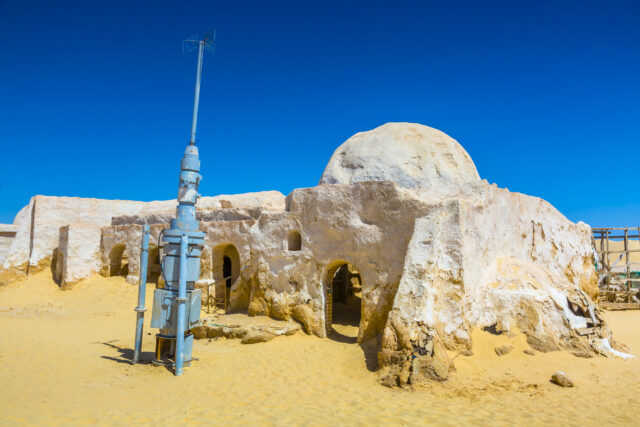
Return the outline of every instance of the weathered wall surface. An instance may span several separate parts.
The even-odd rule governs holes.
[[[27,274],[28,268],[28,254],[30,249],[32,220],[33,216],[33,204],[34,198],[32,198],[30,203],[19,211],[14,220],[14,225],[16,232],[15,236],[12,240],[3,263],[0,267],[0,286],[8,283]]]
[[[411,235],[413,218],[430,208],[416,199],[406,199],[393,182],[368,182],[349,185],[325,185],[312,188],[295,190],[288,196],[288,213],[263,215],[251,231],[251,250],[255,275],[249,312],[271,315],[278,318],[295,318],[303,323],[308,331],[319,336],[326,336],[324,313],[325,305],[325,287],[329,274],[337,265],[348,262],[360,273],[362,280],[362,315],[359,337],[361,341],[374,337],[382,332],[390,305],[401,275],[405,251]],[[287,236],[292,229],[301,233],[302,245],[300,252],[286,250]]]
[[[1,266],[9,252],[11,244],[13,243],[17,231],[16,227],[12,224],[0,224],[0,264]]]
[[[357,133],[337,148],[329,161],[321,178],[320,184],[347,184],[371,181],[392,181],[402,187],[413,188],[430,188],[479,182],[480,178],[471,158],[461,145],[451,137],[436,129],[416,123],[388,123],[369,131]]]
[[[56,261],[55,271],[57,276],[56,279],[62,289],[68,288],[81,280],[99,272],[101,266],[99,253],[100,249],[101,227],[94,224],[74,224],[61,227],[59,235],[59,243],[57,252],[55,257]]]
[[[516,327],[526,334],[530,345],[540,351],[566,349],[583,357],[597,353],[603,338],[610,338],[610,331],[603,325],[596,306],[588,295],[595,277],[593,263],[588,262],[591,255],[590,231],[586,224],[573,224],[545,201],[481,183],[473,186],[473,193],[444,203],[428,214],[416,220],[412,238],[408,249],[401,281],[384,333],[379,358],[382,366],[392,366],[400,379],[403,365],[407,372],[419,372],[421,367],[431,367],[442,354],[436,355],[438,347],[461,351],[472,348],[470,329],[488,327],[499,332],[508,332]]]
[[[35,196],[26,207],[21,210],[14,221],[16,234],[9,247],[5,258],[0,268],[0,285],[8,283],[31,272],[36,271],[50,265],[54,252],[58,247],[61,227],[71,224],[90,223],[100,227],[109,226],[115,216],[121,224],[140,223],[164,223],[174,216],[176,205],[176,200],[146,202],[67,197]],[[202,217],[207,218],[208,212],[220,210],[224,208],[236,208],[251,213],[252,210],[284,210],[285,196],[276,191],[263,192],[200,198],[198,202],[198,208]]]
[[[146,211],[169,210],[174,202],[170,201],[162,202],[144,202],[66,197],[34,196],[30,202],[17,216],[15,222],[17,229],[17,234],[0,271],[0,283],[7,283],[16,278],[50,265],[51,260],[58,246],[60,237],[60,228],[68,224],[90,223],[100,227],[110,224],[112,216],[139,213]]]

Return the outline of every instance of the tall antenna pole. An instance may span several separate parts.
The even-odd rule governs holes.
[[[193,335],[191,331],[199,319],[200,309],[200,290],[194,287],[200,276],[200,259],[204,244],[206,233],[199,230],[199,221],[196,216],[196,204],[199,197],[198,188],[201,180],[199,150],[195,143],[203,57],[204,50],[213,54],[215,32],[207,35],[202,39],[195,37],[183,41],[183,53],[198,49],[197,71],[190,142],[187,146],[180,164],[176,217],[170,221],[170,228],[161,231],[163,252],[162,263],[162,276],[165,281],[164,287],[155,291],[153,312],[151,325],[160,329],[160,333],[156,335],[156,359],[152,362],[157,365],[174,366],[175,376],[182,375],[183,367],[192,361]],[[143,243],[143,248],[148,245],[148,226],[145,225],[146,239]],[[136,310],[144,309],[144,300],[139,306]],[[136,340],[136,349],[138,349],[138,335],[137,331]]]
[[[188,143],[191,145],[195,145],[198,110],[201,78],[203,55],[205,45],[205,41],[203,40],[198,43],[198,53],[197,74],[196,78],[195,91],[192,122],[190,142]]]

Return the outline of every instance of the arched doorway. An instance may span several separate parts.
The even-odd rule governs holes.
[[[228,255],[224,255],[223,258],[223,273],[222,273],[225,284],[225,302],[224,306],[226,312],[230,299],[231,287],[233,283],[232,278],[233,264],[232,260]]]
[[[128,274],[128,258],[125,252],[126,245],[122,244],[116,244],[111,250],[109,254],[110,265],[109,274],[111,276],[122,276],[126,277]]]
[[[231,288],[235,283],[239,276],[240,270],[240,259],[238,251],[233,244],[223,244],[214,248],[212,252],[212,267],[213,277],[215,281],[215,288],[213,294],[215,301],[215,306],[227,312],[228,311],[231,298]]]
[[[332,336],[345,341],[355,343],[357,340],[361,317],[362,293],[362,283],[360,274],[352,265],[346,262],[337,262],[328,271],[325,289],[325,320],[327,335]]]

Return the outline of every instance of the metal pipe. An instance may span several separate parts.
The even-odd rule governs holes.
[[[175,375],[177,376],[181,375],[183,370],[184,354],[185,313],[186,294],[187,274],[187,263],[188,241],[188,236],[184,234],[181,236],[180,249],[179,282],[177,303],[178,303],[177,325],[176,338],[175,365]]]
[[[197,71],[194,102],[191,132],[190,143],[192,145],[196,144],[195,143],[197,120],[199,101],[200,87],[202,66],[203,56],[203,52],[205,44],[204,40],[199,42],[198,58]]]
[[[138,292],[138,304],[135,309],[137,318],[136,321],[136,328],[134,352],[132,363],[134,364],[138,362],[140,356],[143,332],[143,328],[145,307],[145,301],[147,277],[149,238],[150,229],[148,225],[144,225],[142,229],[142,238],[140,260],[139,287]]]

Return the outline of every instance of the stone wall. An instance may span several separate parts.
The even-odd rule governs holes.
[[[13,224],[0,224],[0,264],[1,266],[9,253],[10,247],[14,240],[16,235],[17,229]]]
[[[99,253],[100,249],[101,229],[98,225],[92,224],[74,224],[61,227],[59,234],[59,243],[55,257],[55,278],[61,288],[65,289],[70,287],[81,280],[99,272],[101,266]]]
[[[382,366],[392,366],[399,379],[403,370],[419,372],[425,366],[433,367],[436,360],[442,361],[443,355],[437,348],[464,351],[472,348],[470,333],[472,328],[488,328],[499,333],[508,333],[516,327],[525,334],[530,345],[540,351],[565,349],[582,356],[589,356],[599,352],[603,339],[610,339],[610,331],[604,324],[592,299],[595,270],[592,262],[588,262],[591,255],[590,228],[584,224],[570,222],[549,204],[543,200],[502,189],[484,183],[471,185],[473,191],[442,204],[428,214],[416,220],[399,287],[383,336],[379,357]]]
[[[101,227],[110,226],[113,222],[123,224],[142,223],[167,223],[175,214],[176,200],[146,202],[68,197],[34,196],[28,205],[19,212],[14,221],[16,234],[5,251],[6,255],[0,267],[0,285],[6,284],[21,277],[50,266],[60,241],[60,228],[67,225],[80,224],[91,224]],[[198,200],[198,212],[207,219],[209,213],[227,209],[236,209],[239,215],[251,216],[262,210],[284,210],[285,197],[276,190],[236,195],[222,195],[214,197],[204,197]]]

